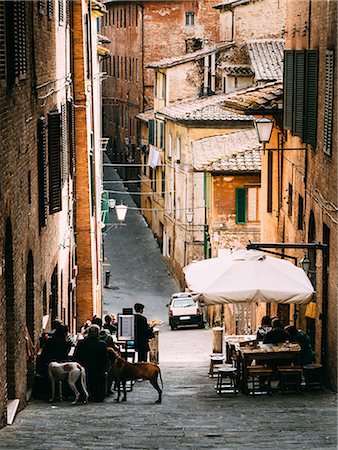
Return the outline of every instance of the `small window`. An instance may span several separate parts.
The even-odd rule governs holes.
[[[188,26],[194,26],[195,22],[195,16],[194,12],[186,12],[185,15],[185,25]]]
[[[256,187],[248,187],[247,190],[247,221],[250,222],[257,222],[260,220],[259,217],[259,198],[260,188],[255,186]]]
[[[170,133],[168,137],[168,159],[171,159],[172,157],[172,134]]]
[[[236,191],[236,224],[245,224],[246,222],[246,214],[247,194],[247,189],[245,188],[237,188]]]
[[[136,69],[136,83],[140,82],[139,81],[139,77],[138,64],[138,60],[136,57],[135,71]]]
[[[289,183],[288,188],[288,214],[291,218],[292,214],[292,210],[293,192],[293,188],[292,184]]]
[[[298,230],[302,230],[303,228],[303,224],[304,206],[303,197],[300,195],[298,195]]]

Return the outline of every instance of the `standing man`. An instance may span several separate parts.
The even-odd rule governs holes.
[[[150,349],[148,340],[154,337],[153,329],[148,325],[146,317],[142,315],[144,310],[144,305],[139,303],[134,304],[135,316],[135,334],[134,338],[135,348],[138,354],[138,362],[147,362],[147,354]]]

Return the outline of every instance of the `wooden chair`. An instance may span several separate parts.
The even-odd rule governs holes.
[[[300,366],[278,366],[277,368],[280,379],[280,390],[283,395],[287,391],[293,391],[300,392],[301,390],[302,374],[302,370]]]
[[[213,378],[216,374],[217,376],[217,371],[216,366],[222,365],[224,362],[226,358],[224,355],[219,353],[220,354],[218,354],[215,353],[210,355],[209,374],[210,378]]]
[[[247,367],[248,375],[248,381],[251,382],[251,391],[249,387],[249,392],[253,395],[258,394],[256,393],[262,394],[266,394],[271,395],[272,391],[271,386],[271,382],[273,373],[272,369],[265,366],[259,365],[251,366]]]

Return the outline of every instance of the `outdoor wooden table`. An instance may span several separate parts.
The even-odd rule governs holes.
[[[225,349],[226,360],[227,364],[232,362],[232,356],[234,350],[235,352],[241,342],[252,341],[256,340],[256,335],[225,335],[224,337]]]
[[[237,348],[239,365],[238,370],[241,375],[241,384],[243,393],[248,394],[248,366],[255,360],[257,365],[261,364],[265,364],[276,367],[279,362],[282,365],[291,364],[300,365],[300,347],[296,344],[291,344],[288,346],[274,346],[261,344],[260,348],[254,349],[250,349],[238,346]]]

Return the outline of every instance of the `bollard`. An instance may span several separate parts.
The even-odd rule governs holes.
[[[155,337],[149,340],[149,348],[150,346],[149,358],[150,362],[157,364],[159,363],[159,330],[158,328],[154,328],[153,330]]]
[[[212,330],[212,353],[218,353],[222,354],[223,352],[223,328],[221,327],[214,327]]]
[[[110,279],[110,271],[106,270],[108,271],[105,271],[105,287],[109,287]]]

